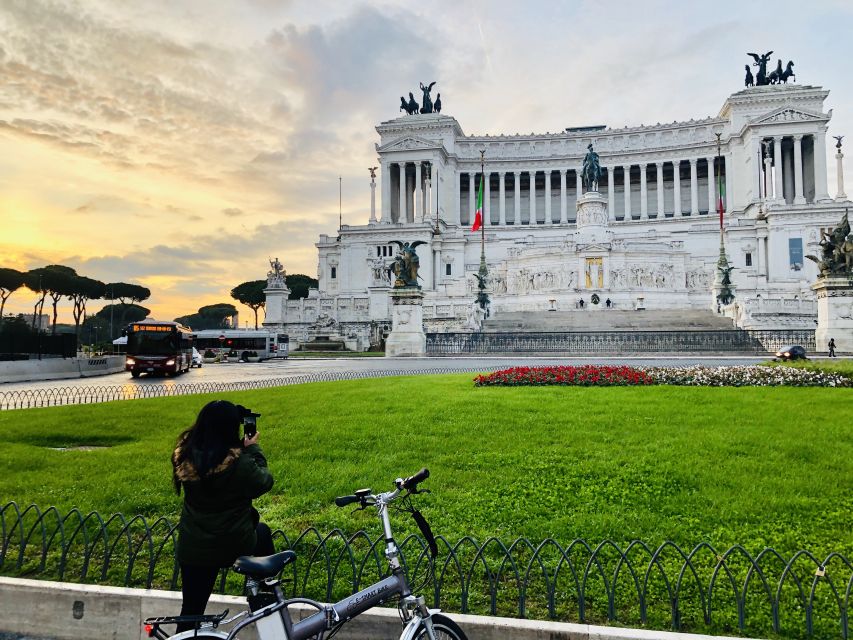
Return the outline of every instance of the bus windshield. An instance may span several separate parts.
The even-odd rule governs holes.
[[[163,356],[174,355],[177,350],[176,339],[176,335],[171,332],[163,332],[133,331],[128,334],[127,353],[130,355],[161,355]]]

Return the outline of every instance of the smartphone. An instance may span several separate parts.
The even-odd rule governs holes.
[[[257,418],[260,417],[259,414],[251,414],[244,416],[243,420],[244,434],[244,438],[251,438],[255,436],[257,432]]]

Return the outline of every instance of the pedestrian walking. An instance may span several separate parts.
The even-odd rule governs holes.
[[[829,355],[829,357],[837,357],[835,354],[836,345],[834,339],[835,338],[830,338],[828,345]]]

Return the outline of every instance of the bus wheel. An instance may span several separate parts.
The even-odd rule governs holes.
[[[132,378],[139,378],[140,374],[140,371],[136,370],[131,370],[131,374]]]

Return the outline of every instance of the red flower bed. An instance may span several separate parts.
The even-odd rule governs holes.
[[[516,367],[474,377],[475,386],[540,386],[563,385],[588,386],[618,386],[655,384],[654,379],[642,370],[627,366],[606,366],[587,365],[579,367],[571,366],[524,367]]]

